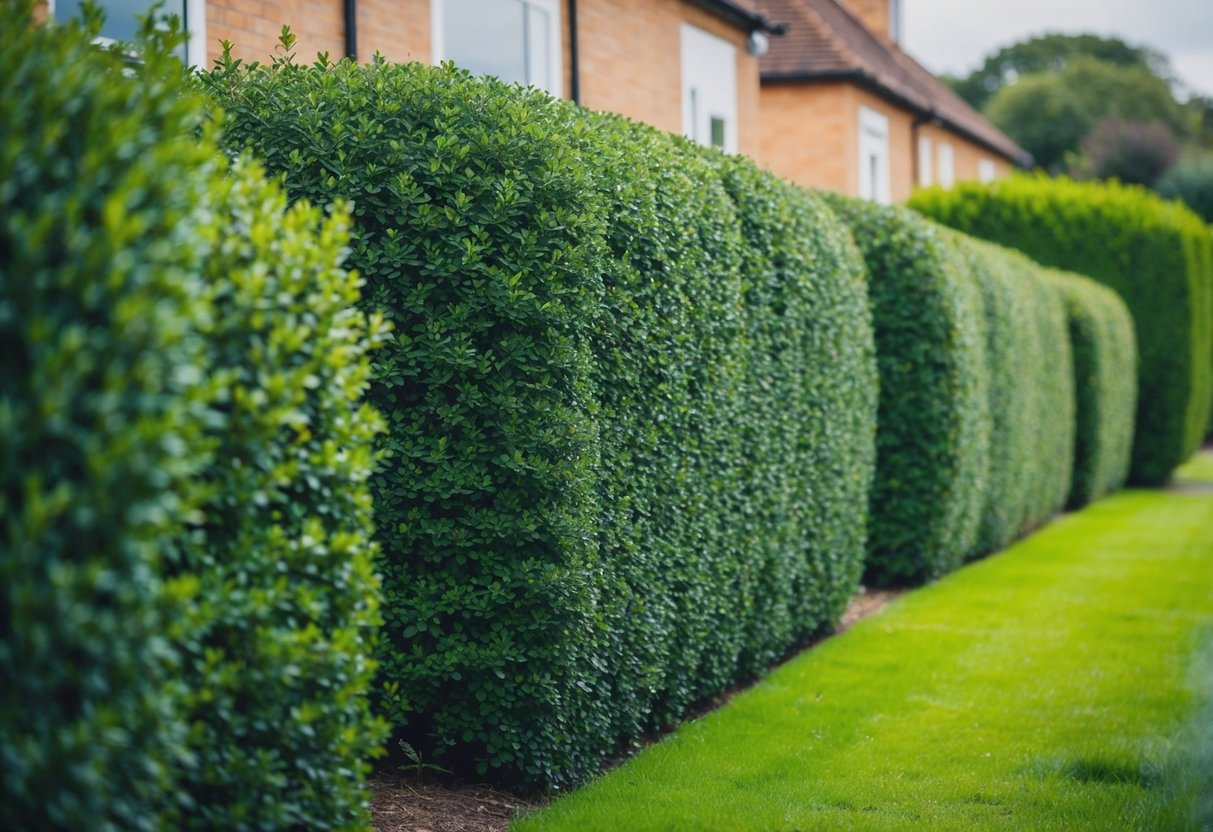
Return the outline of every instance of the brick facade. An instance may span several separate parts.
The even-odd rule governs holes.
[[[739,150],[754,157],[760,154],[759,64],[744,48],[748,33],[685,0],[578,0],[581,102],[589,108],[616,112],[674,133],[682,130],[680,62],[680,24],[685,21],[734,44],[737,54]],[[265,60],[274,50],[282,26],[287,23],[298,38],[297,55],[307,57],[326,50],[335,60],[345,56],[343,0],[207,0],[208,62],[218,55],[220,38],[234,42],[233,54],[247,60]],[[366,60],[377,50],[392,61],[432,61],[431,0],[357,0],[357,32],[359,59]],[[571,88],[570,19],[566,0],[561,9],[564,90],[567,97]]]
[[[931,138],[933,182],[937,182],[938,146],[945,143],[953,147],[953,168],[955,181],[979,179],[981,159],[993,162],[996,178],[1011,174],[1012,166],[1006,159],[942,126],[927,123],[915,130],[913,113],[847,81],[806,83],[771,83],[763,86],[761,96],[761,162],[778,175],[801,185],[859,195],[859,117],[861,105],[884,115],[889,119],[889,163],[892,202],[904,202],[917,186],[917,135]]]
[[[680,27],[684,21],[734,44],[737,56],[739,151],[751,156],[760,156],[759,60],[745,52],[747,34],[684,0],[579,0],[578,9],[582,103],[589,108],[617,112],[677,134],[682,131],[682,93],[680,75]]]

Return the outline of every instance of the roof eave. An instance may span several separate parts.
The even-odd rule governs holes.
[[[728,22],[748,32],[761,31],[776,36],[784,35],[787,30],[787,25],[774,23],[764,16],[746,9],[729,0],[689,0],[692,4],[711,12],[724,19]]]
[[[760,79],[763,84],[801,83],[847,81],[862,87],[899,106],[909,110],[918,116],[925,117],[940,124],[1022,168],[1029,169],[1034,165],[1034,158],[1025,151],[1011,152],[991,142],[943,116],[932,108],[926,107],[888,87],[870,74],[860,69],[809,72],[801,71],[779,72],[763,72]]]

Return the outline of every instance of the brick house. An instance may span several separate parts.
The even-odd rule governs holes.
[[[297,54],[303,57],[327,51],[334,60],[349,56],[365,60],[378,51],[391,61],[454,62],[469,69],[536,86],[594,109],[612,111],[729,151],[745,153],[792,181],[886,201],[906,199],[914,184],[1001,176],[1027,155],[896,46],[900,0],[164,0],[165,11],[181,15],[190,36],[185,57],[194,65],[208,65],[218,56],[220,39],[232,41],[237,57],[264,61],[274,50],[282,26],[288,23],[298,38]],[[133,36],[135,14],[150,5],[150,0],[99,0],[108,13],[104,35],[118,39]],[[77,15],[82,0],[45,0],[45,10],[54,17]]]
[[[219,40],[231,40],[237,57],[263,61],[272,53],[284,22],[297,36],[300,57],[327,51],[334,60],[350,56],[366,61],[376,50],[392,61],[437,62],[450,59],[469,69],[536,86],[594,109],[611,111],[736,152],[759,155],[759,64],[757,54],[778,29],[756,11],[751,0],[166,0],[165,10],[183,16],[190,36],[186,59],[194,65],[209,65],[219,53]],[[133,15],[150,5],[150,0],[100,0],[109,15],[105,35],[121,39],[134,33]],[[81,0],[50,0],[49,12],[56,17],[77,14]]]
[[[761,59],[761,161],[777,174],[796,182],[886,202],[903,202],[917,185],[947,185],[966,179],[989,181],[1006,175],[1016,166],[1030,166],[1030,156],[900,48],[901,0],[759,0],[758,7],[773,19],[786,22],[788,34],[771,42],[770,52]]]

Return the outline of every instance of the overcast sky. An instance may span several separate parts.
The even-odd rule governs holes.
[[[1213,0],[904,0],[904,48],[935,73],[966,74],[979,65],[984,57],[998,48],[1044,32],[1088,33],[1119,37],[1135,45],[1147,45],[1167,54],[1177,75],[1193,89],[1205,95],[1213,95]]]

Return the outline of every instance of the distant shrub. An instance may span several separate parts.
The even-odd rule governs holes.
[[[1181,201],[1208,223],[1213,223],[1213,155],[1206,155],[1188,159],[1182,159],[1156,182],[1156,189],[1164,198]]]
[[[876,475],[871,494],[869,540],[864,581],[880,585],[922,582],[956,568],[975,548],[985,499],[990,430],[985,325],[981,294],[954,247],[932,224],[910,212],[831,195],[828,200],[852,230],[866,261],[880,377]]]
[[[206,99],[191,89],[180,61],[167,57],[174,36],[147,24],[134,67],[125,52],[103,52],[77,25],[30,26],[27,8],[0,33],[0,288],[0,576],[0,674],[0,827],[18,829],[365,829],[364,762],[383,735],[365,699],[377,586],[370,568],[368,477],[377,416],[357,403],[379,327],[352,309],[359,280],[339,267],[345,244],[343,212],[320,224],[318,211],[302,206],[285,213],[285,196],[246,165],[228,169],[216,145]]]
[[[1125,121],[1117,118],[1108,118],[1099,123],[1081,142],[1079,155],[1070,163],[1071,173],[1078,179],[1115,179],[1127,184],[1151,186],[1177,162],[1182,148],[1168,127],[1162,123]]]
[[[1076,445],[1072,487],[1068,502],[1071,508],[1078,508],[1122,487],[1128,478],[1137,401],[1137,353],[1132,317],[1119,295],[1094,281],[1072,273],[1050,271],[1045,275],[1059,290],[1065,304],[1074,358],[1074,381],[1077,409]]]
[[[1025,176],[986,185],[965,183],[949,191],[930,189],[916,193],[911,206],[959,230],[1017,248],[1041,263],[1089,276],[1120,294],[1133,314],[1140,358],[1138,402],[1130,480],[1143,485],[1158,485],[1202,443],[1205,434],[1213,389],[1213,332],[1209,312],[1213,301],[1213,239],[1203,222],[1189,211],[1142,190],[1115,184],[1084,183]]]
[[[870,323],[856,255],[835,219],[812,197],[670,136],[446,67],[339,64],[299,66],[282,59],[269,68],[223,63],[204,80],[228,110],[227,141],[260,154],[295,197],[356,202],[350,260],[368,280],[367,306],[394,322],[395,336],[375,357],[371,399],[387,416],[386,459],[373,478],[385,590],[379,700],[381,710],[426,757],[506,782],[563,786],[591,774],[619,741],[666,721],[832,620],[856,582],[865,521],[861,500],[871,474],[875,389]]]

